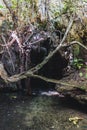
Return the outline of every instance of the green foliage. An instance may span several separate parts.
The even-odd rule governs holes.
[[[65,25],[64,27],[66,27],[69,19],[67,20],[66,21],[66,17],[69,18],[66,16],[69,16],[74,12],[76,11],[77,5],[78,0],[65,0],[61,1],[53,0],[49,2],[42,0],[41,1],[41,2],[38,0],[10,0],[12,1],[7,2],[11,4],[11,6],[12,10],[16,13],[14,14],[17,14],[17,19],[20,21],[16,21],[20,24],[19,25],[31,23],[34,23],[35,27],[36,26],[39,24],[37,20],[38,15],[40,18],[41,16],[40,10],[42,10],[42,13],[44,11],[43,10],[46,10],[45,12],[45,14],[47,10],[47,13],[46,17],[47,16],[48,14],[50,19],[48,19],[48,21],[52,21],[51,24],[52,22],[52,27],[55,28],[55,22],[56,24],[56,25],[60,26]],[[46,5],[46,8],[45,9],[41,8],[41,4],[44,5],[42,4]],[[43,22],[42,25],[41,24],[41,23],[40,22],[40,26],[42,26],[43,26]],[[46,27],[45,23],[44,25]]]
[[[0,9],[4,8],[4,6],[0,5]]]
[[[87,0],[83,0],[83,2],[87,2]]]
[[[12,30],[13,29],[13,25],[12,22],[8,21],[9,20],[4,20],[2,23],[1,27],[0,28],[1,31],[5,33],[6,32],[10,29]]]
[[[75,6],[76,1],[74,0],[65,0],[64,3],[64,7],[62,13],[64,14],[68,13],[71,14],[76,11],[76,4]]]
[[[76,13],[77,9],[77,6],[78,0],[64,0],[60,2],[57,1],[56,5],[55,2],[53,2],[50,8],[52,19],[53,25],[57,30],[61,25],[62,29],[64,26],[64,28],[68,25],[69,19],[71,15]]]
[[[82,69],[80,73],[79,71],[79,76],[84,78],[87,79],[87,68],[85,68],[83,72]]]
[[[85,86],[80,86],[80,89],[84,91],[86,90]]]
[[[11,0],[12,5],[11,6],[12,10],[14,11],[17,16],[18,20],[21,21],[23,25],[24,24],[27,24],[31,22],[32,20],[30,19],[34,19],[36,17],[37,11],[37,0],[32,0],[34,1],[30,0]],[[19,21],[19,23],[20,26],[20,22]]]
[[[77,69],[81,69],[83,65],[82,61],[83,63],[83,60],[81,59],[75,58],[73,62],[73,67],[75,67]]]
[[[13,9],[17,8],[17,0],[11,0],[12,2],[12,7]],[[21,0],[19,0],[19,1],[20,1]]]
[[[81,73],[80,71],[79,76],[82,77],[83,75],[82,71]]]
[[[80,46],[77,44],[73,46],[73,49],[74,57],[78,57],[78,56],[80,53]]]

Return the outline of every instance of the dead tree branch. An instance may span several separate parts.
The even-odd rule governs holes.
[[[60,80],[50,79],[49,78],[38,75],[33,74],[32,72],[28,72],[27,74],[27,72],[15,75],[14,75],[10,77],[6,74],[8,73],[6,72],[2,63],[0,63],[0,74],[1,78],[6,82],[4,83],[13,83],[25,78],[29,77],[38,78],[47,82],[53,83],[61,85],[63,85],[63,87],[66,86],[68,87],[69,86],[71,90],[71,87],[75,87],[80,88],[82,85],[81,86],[79,85],[76,86],[75,84],[66,83],[66,82]],[[84,87],[86,88],[85,85]]]
[[[8,1],[7,0],[3,0],[4,4],[5,4],[7,9],[9,10],[10,14],[12,14],[12,12],[13,12],[11,8],[8,4]]]
[[[71,18],[69,24],[67,28],[64,36],[62,40],[58,46],[54,51],[49,53],[49,55],[45,58],[43,62],[39,64],[35,67],[30,70],[34,72],[35,72],[42,68],[43,66],[44,65],[48,62],[51,57],[62,47],[62,45],[64,42],[72,26],[74,20],[75,19]]]
[[[52,79],[47,78],[39,75],[36,75],[29,71],[27,74],[27,72],[15,75],[14,75],[10,77],[6,74],[8,73],[6,72],[2,63],[0,63],[0,75],[3,80],[7,83],[13,83],[25,78],[29,77],[38,78],[43,80],[47,82],[60,84],[66,86],[71,86],[69,85],[71,84],[65,83],[63,82],[58,80]],[[75,85],[71,85],[72,87],[75,87]]]
[[[49,60],[62,46],[62,45],[64,42],[67,36],[67,35],[69,32],[73,23],[73,17],[70,21],[65,33],[65,34],[62,40],[58,46],[53,52],[49,53],[49,55],[44,59],[45,60],[33,68],[29,70],[26,72],[24,72],[20,74],[14,75],[10,77],[9,78],[6,72],[2,63],[0,65],[0,75],[3,80],[8,83],[11,82],[16,82],[20,80],[28,77],[32,77],[39,78],[48,82],[58,83],[62,84],[62,83],[63,82],[60,82],[56,80],[48,79],[48,78],[37,75],[35,75],[33,74],[44,66],[42,65],[45,65]],[[64,84],[65,84],[67,83],[63,83]]]
[[[67,46],[67,47],[71,46],[75,44],[77,44],[87,50],[87,47],[78,41],[73,41],[69,43],[69,45],[62,45],[62,47],[66,47]]]

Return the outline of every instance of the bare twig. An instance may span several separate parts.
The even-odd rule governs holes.
[[[82,47],[87,50],[87,47],[78,41],[73,41],[71,42],[67,45],[63,44],[62,47],[67,47],[65,46],[69,47],[67,46],[73,46],[71,45],[77,44],[81,46]]]
[[[40,38],[40,39],[34,42],[28,44],[32,45],[37,44],[38,44],[45,40],[44,38]]]

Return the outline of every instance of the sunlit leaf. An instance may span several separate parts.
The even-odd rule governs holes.
[[[16,96],[11,96],[11,98],[16,99],[18,97]]]
[[[4,8],[1,4],[0,7],[0,8]]]
[[[79,76],[82,77],[83,75],[82,71],[81,73],[80,71]]]

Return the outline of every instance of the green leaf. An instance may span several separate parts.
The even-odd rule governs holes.
[[[11,96],[12,99],[16,99],[17,97],[18,96],[13,96],[15,95]]]
[[[83,86],[79,87],[83,90],[85,90],[85,86]]]
[[[81,73],[80,71],[79,76],[82,77],[83,75],[82,71]]]
[[[1,4],[0,7],[0,8],[4,8]]]

